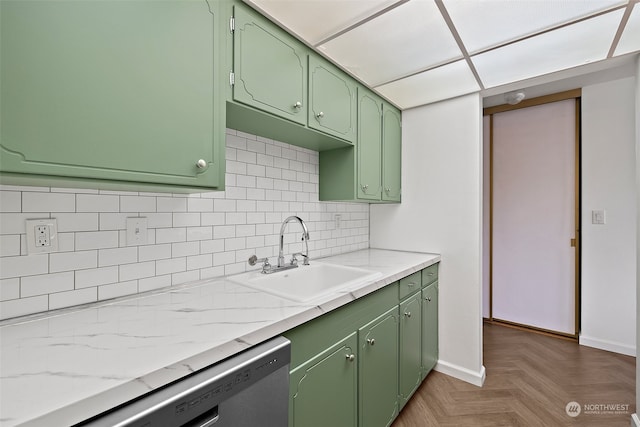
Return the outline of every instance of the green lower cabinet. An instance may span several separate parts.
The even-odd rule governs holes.
[[[359,427],[383,427],[391,425],[398,412],[398,396],[397,392],[398,374],[398,320],[398,310],[396,306],[368,324],[358,330],[359,357]]]
[[[400,304],[400,358],[399,365],[400,379],[399,384],[400,403],[403,407],[420,384],[422,380],[421,337],[422,330],[421,313],[421,293],[418,292],[408,298]]]
[[[437,281],[422,289],[422,356],[423,378],[435,367],[438,359],[438,283]]]
[[[308,427],[353,427],[357,425],[357,334],[354,332],[313,359],[290,372],[290,393],[289,426]]]

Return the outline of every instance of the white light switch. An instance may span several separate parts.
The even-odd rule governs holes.
[[[592,224],[599,225],[604,225],[606,222],[606,211],[604,210],[592,210]]]
[[[126,220],[127,231],[126,242],[126,246],[134,246],[143,245],[148,243],[147,217],[127,217]]]
[[[46,253],[54,252],[58,250],[57,225],[57,221],[54,217],[53,219],[42,219],[26,220],[26,228],[27,254]]]

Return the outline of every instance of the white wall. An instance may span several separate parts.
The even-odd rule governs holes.
[[[581,344],[626,354],[636,355],[636,238],[635,113],[635,78],[625,78],[582,88],[582,253]],[[592,225],[591,212],[595,209],[606,209],[606,225]]]
[[[636,76],[635,105],[635,111],[636,121],[635,125],[636,139],[635,143],[636,153],[635,157],[636,161],[636,199],[636,207],[640,206],[640,173],[637,172],[640,171],[640,120],[638,116],[640,113],[640,54],[636,59]],[[636,292],[636,343],[640,342],[640,291],[640,260],[640,209],[637,209],[636,214],[636,282],[635,286]],[[640,369],[636,368],[636,412],[640,407]],[[640,426],[640,420],[637,413],[633,414],[632,425]]]
[[[482,192],[483,208],[482,240],[483,250],[483,260],[482,268],[483,272],[482,281],[482,299],[483,303],[482,316],[487,319],[491,317],[491,287],[490,283],[491,279],[490,275],[491,251],[490,238],[491,240],[491,216],[490,218],[491,210],[490,196],[491,188],[491,161],[490,120],[489,116],[483,116],[483,158],[482,162],[483,166],[483,188]]]
[[[484,378],[484,368],[482,364],[481,238],[482,150],[482,109],[480,95],[474,94],[404,111],[402,129],[403,144],[402,157],[402,205],[372,205],[370,211],[370,247],[440,253],[442,257],[439,286],[440,297],[439,312],[439,360],[436,370],[481,386]]]
[[[369,221],[369,205],[352,203],[327,203],[318,201],[318,153],[313,151],[228,129],[226,159],[226,191],[190,194],[120,192],[34,187],[0,186],[0,319],[13,317],[112,298],[162,287],[241,272],[247,268],[247,259],[254,253],[261,257],[277,255],[280,224],[289,215],[296,214],[306,221],[310,231],[309,251],[312,258],[368,248]],[[59,251],[51,254],[26,255],[25,222],[27,218],[58,218]],[[139,215],[148,218],[149,244],[126,247],[125,218]],[[296,224],[288,226],[286,254],[302,249]],[[341,214],[341,228],[335,229],[335,213]]]

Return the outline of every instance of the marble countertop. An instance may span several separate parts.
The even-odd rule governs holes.
[[[409,252],[368,249],[326,258],[318,261],[362,268],[383,273],[379,277],[353,290],[340,292],[306,303],[298,303],[245,287],[223,278],[213,279],[105,302],[7,321],[0,323],[0,426],[59,426],[77,423],[230,356],[394,282],[399,279],[439,261],[440,255]]]

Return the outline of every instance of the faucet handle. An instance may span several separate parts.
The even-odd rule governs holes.
[[[269,262],[268,257],[258,259],[256,255],[252,255],[249,259],[248,262],[250,266],[254,266],[255,265],[259,262],[263,262],[262,269],[262,273],[266,273],[270,272],[271,268],[271,266]]]
[[[303,265],[309,265],[309,259],[308,255],[306,255],[300,252],[292,254],[292,255],[290,263],[292,265],[297,265],[298,261],[296,257],[298,256],[298,255],[303,257],[304,258]]]

